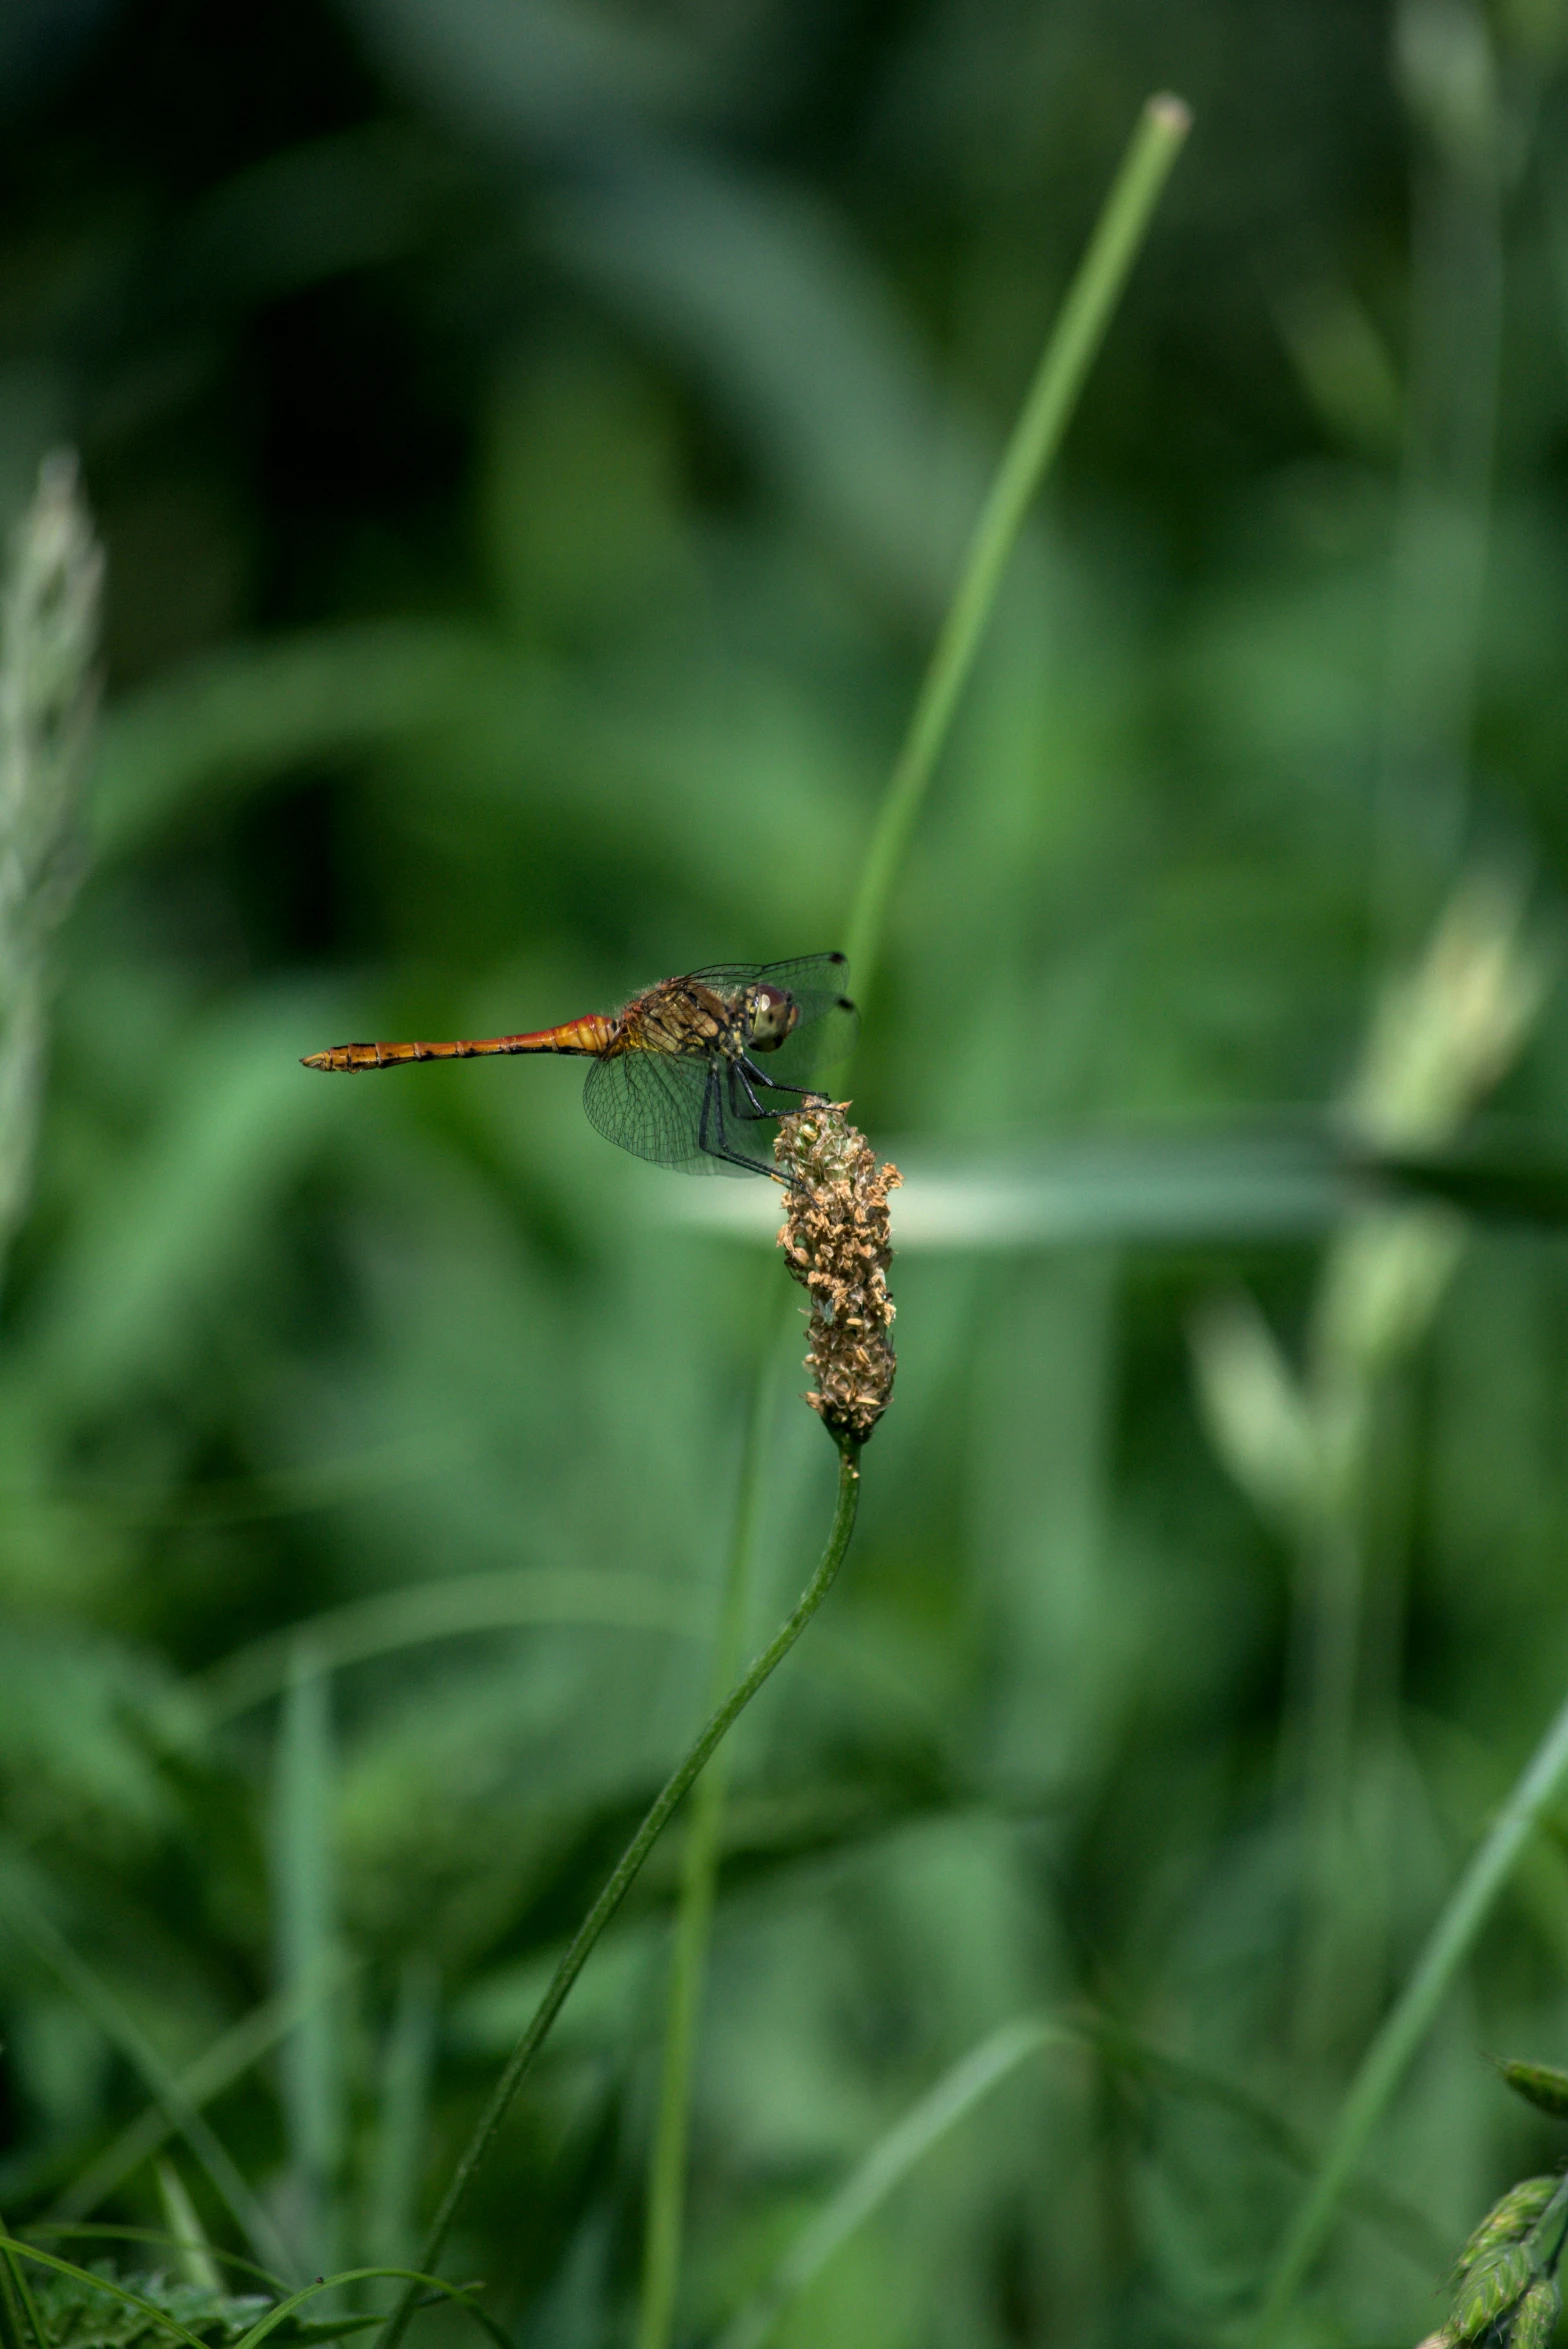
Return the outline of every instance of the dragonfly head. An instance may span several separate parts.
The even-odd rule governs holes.
[[[779,1048],[797,1025],[800,1017],[799,1006],[786,990],[763,983],[751,988],[748,1019],[749,1048],[754,1051],[769,1051]]]

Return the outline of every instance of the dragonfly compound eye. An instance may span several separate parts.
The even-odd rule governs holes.
[[[781,1046],[799,1021],[799,1006],[787,991],[763,983],[754,989],[749,1022],[749,1043],[752,1050],[769,1051]]]

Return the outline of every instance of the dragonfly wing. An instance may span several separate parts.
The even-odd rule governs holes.
[[[723,989],[764,981],[830,1001],[847,994],[848,961],[841,953],[828,953],[769,964],[743,963],[713,965],[684,975],[688,979]]]
[[[830,953],[763,965],[717,965],[687,976],[721,990],[762,982],[787,990],[799,1004],[800,1021],[781,1047],[757,1056],[756,1066],[784,1086],[799,1088],[813,1085],[821,1072],[829,1071],[848,1058],[858,1034],[858,1014],[847,995],[848,963],[842,954]],[[782,1093],[774,1098],[779,1115],[798,1103]]]
[[[625,1150],[655,1164],[694,1174],[740,1173],[746,1172],[702,1148],[703,1115],[710,1077],[710,1064],[704,1056],[631,1051],[597,1059],[587,1074],[583,1104],[590,1121],[603,1136]]]
[[[757,1066],[767,1075],[789,1086],[810,1085],[848,1058],[858,1036],[859,1016],[847,993],[848,966],[845,957],[833,953],[765,967],[761,975],[767,983],[787,989],[801,1010],[798,1024],[777,1050],[757,1056]]]

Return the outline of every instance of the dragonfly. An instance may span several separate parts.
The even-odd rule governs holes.
[[[846,992],[847,964],[843,954],[831,953],[769,964],[721,964],[657,982],[610,1015],[593,1014],[539,1031],[478,1040],[346,1044],[304,1057],[304,1067],[346,1074],[422,1061],[538,1053],[590,1058],[583,1103],[590,1121],[605,1138],[646,1161],[689,1173],[765,1174],[786,1181],[758,1152],[771,1138],[768,1123],[821,1096],[811,1080],[848,1057],[859,1017]]]

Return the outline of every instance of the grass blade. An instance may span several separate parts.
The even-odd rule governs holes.
[[[1565,1701],[1443,1909],[1405,1987],[1368,2050],[1344,2100],[1316,2176],[1284,2240],[1267,2283],[1252,2339],[1256,2349],[1273,2341],[1295,2295],[1327,2237],[1332,2218],[1368,2142],[1536,1824],[1568,1774],[1568,1705]]]
[[[847,925],[846,947],[853,983],[864,1001],[870,997],[893,888],[983,636],[1002,577],[1030,503],[1057,452],[1124,285],[1148,231],[1160,193],[1190,129],[1190,110],[1174,96],[1158,95],[1148,101],[1038,366],[1004,457],[974,528],[955,593],[934,647],[876,823]]]
[[[245,2182],[238,2169],[173,2072],[120,2003],[37,1905],[23,1892],[13,1873],[5,1886],[10,1925],[72,1993],[138,2073],[173,2125],[181,2133],[253,2250],[262,2261],[287,2271],[295,2265],[277,2229]]]
[[[295,2027],[308,2002],[324,1996],[347,1969],[339,1962],[322,1981],[301,1986],[293,1995],[266,2000],[223,2034],[176,2079],[179,2092],[192,2108],[201,2108],[230,2086]],[[50,2212],[50,2224],[82,2220],[163,2146],[179,2125],[156,2103],[143,2110],[71,2183]]]
[[[508,2062],[451,2179],[426,2240],[421,2263],[429,2271],[439,2256],[468,2186],[484,2162],[515,2097],[584,1965],[670,1818],[736,1720],[798,1640],[836,1578],[852,1536],[858,1508],[860,1477],[859,1444],[839,1438],[840,1466],[834,1518],[821,1559],[794,1610],[708,1722],[666,1782],[562,1958],[533,2017]],[[408,2286],[381,2336],[380,2349],[397,2349],[414,2309],[413,2286]]]
[[[178,2171],[169,2159],[160,2159],[156,2165],[158,2189],[172,2240],[178,2247],[178,2264],[187,2281],[199,2289],[214,2294],[222,2293],[222,2280],[197,2213]]]
[[[701,1636],[706,1628],[699,1606],[685,1593],[649,1576],[613,1571],[561,1571],[527,1568],[450,1577],[350,1603],[310,1619],[305,1627],[322,1670],[329,1671],[430,1641],[535,1624],[587,1625]],[[286,1689],[299,1627],[249,1643],[187,1685],[210,1725],[223,1724]]]
[[[716,1886],[727,1782],[727,1750],[721,1749],[698,1784],[682,1866],[646,2222],[636,2349],[668,2349],[674,2320],[683,2227],[692,2066]],[[739,1669],[755,1551],[763,1505],[778,1356],[778,1316],[770,1310],[746,1432],[734,1526],[710,1675],[710,1704],[717,1706]]]
[[[793,2244],[766,2285],[738,2314],[721,2338],[720,2349],[761,2349],[784,2313],[810,2285],[848,2238],[872,2215],[942,2137],[1027,2057],[1048,2046],[1077,2043],[1082,2035],[1045,2017],[1022,2017],[1004,2025],[964,2056],[887,2132]]]
[[[297,2021],[282,2045],[283,2102],[305,2265],[323,2273],[330,2267],[335,2231],[334,2195],[343,2139],[343,2083],[338,2051],[340,2028],[330,1998],[305,1996],[306,1986],[326,1981],[334,1956],[336,1907],[331,1825],[332,1765],[329,1677],[307,1637],[297,1644],[280,1724],[274,1819],[275,1924],[281,1996],[296,2003]]]
[[[413,2232],[439,2016],[439,1977],[430,1961],[416,1956],[404,1965],[385,2053],[379,2115],[370,2186],[369,2237],[376,2256],[394,2260],[404,2257]]]

